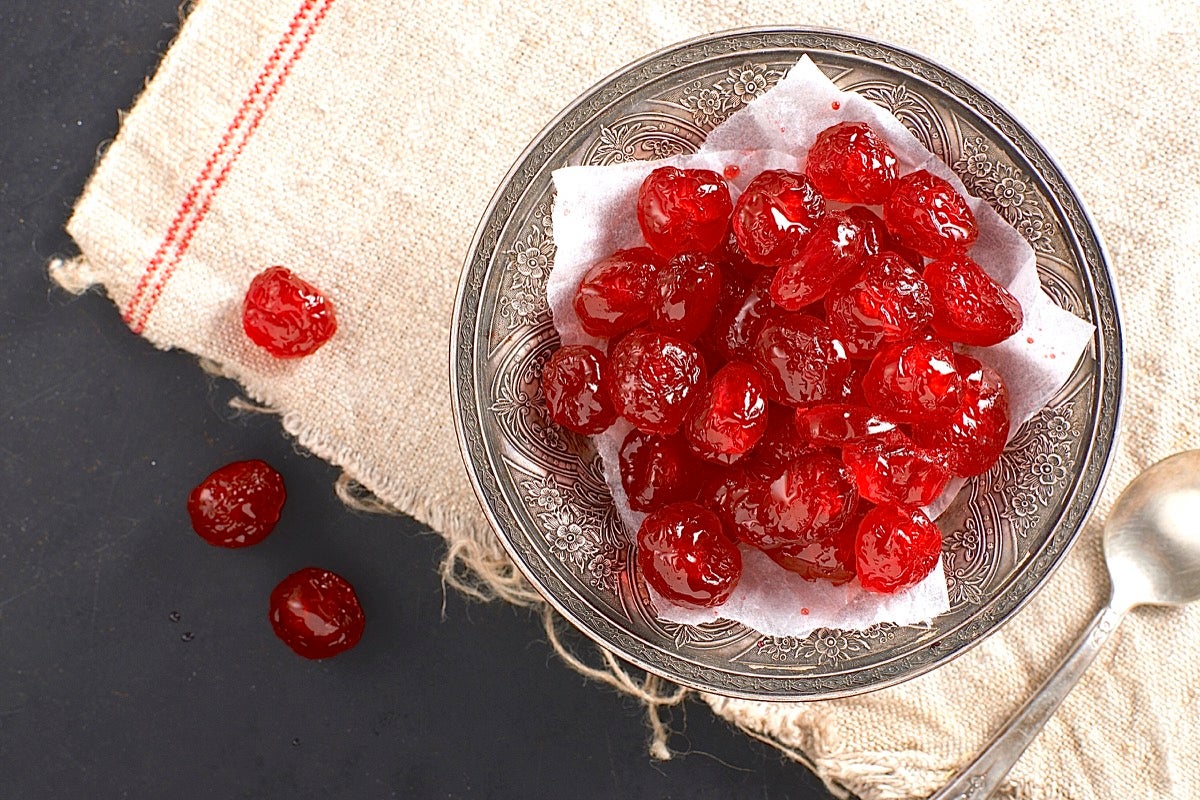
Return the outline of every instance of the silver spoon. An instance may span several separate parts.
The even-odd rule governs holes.
[[[929,800],[982,800],[990,796],[1066,697],[1128,611],[1142,604],[1178,606],[1200,599],[1200,449],[1169,456],[1137,476],[1119,496],[1107,520],[1103,535],[1103,548],[1112,586],[1108,604],[1100,610],[1055,672],[992,739],[979,755]]]

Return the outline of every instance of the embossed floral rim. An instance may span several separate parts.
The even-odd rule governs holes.
[[[466,260],[454,311],[450,347],[451,385],[456,425],[468,472],[490,523],[522,572],[556,609],[599,644],[640,667],[694,688],[747,698],[808,700],[857,694],[907,680],[957,656],[1005,622],[1040,588],[1073,543],[1103,484],[1113,452],[1123,389],[1122,340],[1115,289],[1104,248],[1077,194],[1042,146],[994,101],[957,75],[912,52],[850,34],[824,30],[769,28],[731,31],[678,44],[633,63],[600,82],[558,115],[523,152],[501,184],[479,225]],[[539,411],[536,374],[553,335],[541,291],[553,257],[548,215],[549,171],[567,163],[604,163],[682,153],[737,105],[747,102],[782,73],[758,64],[793,62],[803,53],[874,69],[855,89],[888,107],[1026,236],[1037,253],[1044,286],[1054,299],[1096,323],[1097,336],[1065,392],[1019,434],[1001,468],[971,485],[944,552],[955,605],[949,613],[916,630],[882,626],[863,632],[818,631],[803,639],[762,637],[737,625],[669,626],[649,621],[628,562],[598,493],[595,467]],[[651,85],[661,89],[686,74],[681,91],[656,97],[649,112],[636,110]],[[496,431],[493,418],[502,410],[513,425],[504,433],[535,460],[526,462]],[[984,539],[1004,532],[1012,552],[985,556]],[[909,82],[932,91],[947,107],[943,109],[909,88]],[[703,70],[719,63],[717,84]],[[488,395],[504,384],[503,402]]]

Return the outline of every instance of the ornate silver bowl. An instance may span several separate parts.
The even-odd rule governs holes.
[[[619,71],[585,93],[548,125],[520,156],[496,193],[476,233],[465,264],[453,319],[451,348],[453,396],[460,442],[476,491],[497,534],[520,569],[558,611],[604,647],[639,666],[683,684],[733,696],[781,700],[819,699],[860,693],[903,681],[944,663],[995,630],[1038,590],[1071,546],[1100,489],[1113,449],[1122,387],[1121,332],[1113,283],[1102,244],[1076,192],[1042,146],[1007,112],[968,82],[921,56],[858,36],[822,30],[758,29],[722,33],[667,48]],[[1046,408],[1019,431],[994,469],[969,484],[939,520],[952,608],[925,626],[878,625],[864,631],[819,630],[804,638],[766,637],[735,622],[690,626],[658,621],[650,605],[590,443],[549,422],[539,387],[540,370],[558,342],[545,301],[545,285],[554,257],[550,222],[552,170],[562,166],[660,158],[696,150],[712,127],[775,83],[806,52],[841,88],[853,90],[888,109],[961,177],[971,193],[990,202],[1033,246],[1043,287],[1054,301],[1095,324],[1097,334],[1067,384]]]

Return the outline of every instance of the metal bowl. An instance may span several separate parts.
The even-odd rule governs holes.
[[[636,665],[688,686],[738,697],[797,701],[844,696],[895,684],[946,662],[997,629],[1039,589],[1074,541],[1100,489],[1114,446],[1122,384],[1121,333],[1113,281],[1099,236],[1075,191],[1046,151],[1010,114],[968,82],[920,55],[856,35],[809,29],[753,29],[716,34],[665,49],[619,71],[585,93],[548,125],[522,154],[497,191],[477,231],[465,264],[454,314],[451,347],[453,396],[460,442],[476,491],[497,534],[523,573],[558,611],[601,645]],[[767,637],[734,622],[692,626],[657,621],[637,575],[629,538],[618,520],[595,453],[587,441],[549,422],[538,384],[542,365],[558,343],[545,301],[545,284],[554,256],[550,225],[551,171],[562,166],[660,158],[696,150],[713,127],[779,79],[805,53],[841,88],[857,92],[889,110],[961,177],[971,193],[990,202],[1033,246],[1043,287],[1054,301],[1096,325],[1096,336],[1063,390],[1018,432],[995,468],[969,484],[939,520],[952,609],[923,626],[878,625],[863,631],[819,630],[806,637]]]

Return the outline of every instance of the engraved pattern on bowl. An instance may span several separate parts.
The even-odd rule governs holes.
[[[1122,382],[1121,335],[1113,283],[1102,245],[1077,195],[1039,143],[999,106],[962,79],[920,56],[853,35],[817,30],[773,29],[728,32],[678,45],[636,62],[589,90],[540,134],[511,169],[481,222],[465,266],[453,323],[451,359],[456,420],[469,472],[494,529],[524,574],[562,614],[604,647],[639,666],[686,685],[735,696],[774,699],[818,699],[859,693],[904,681],[952,658],[997,628],[1041,586],[1073,542],[1102,485],[1114,444]],[[1061,392],[1018,432],[993,470],[969,483],[939,520],[952,609],[922,626],[878,625],[864,631],[819,630],[806,637],[767,637],[736,623],[690,626],[656,620],[636,572],[636,564],[589,442],[549,422],[539,387],[540,370],[558,342],[546,307],[545,284],[553,258],[551,170],[570,164],[609,164],[695,152],[709,130],[775,83],[806,52],[840,88],[855,90],[890,111],[1032,244],[1044,289],[1055,302],[1097,325],[1096,336]]]

